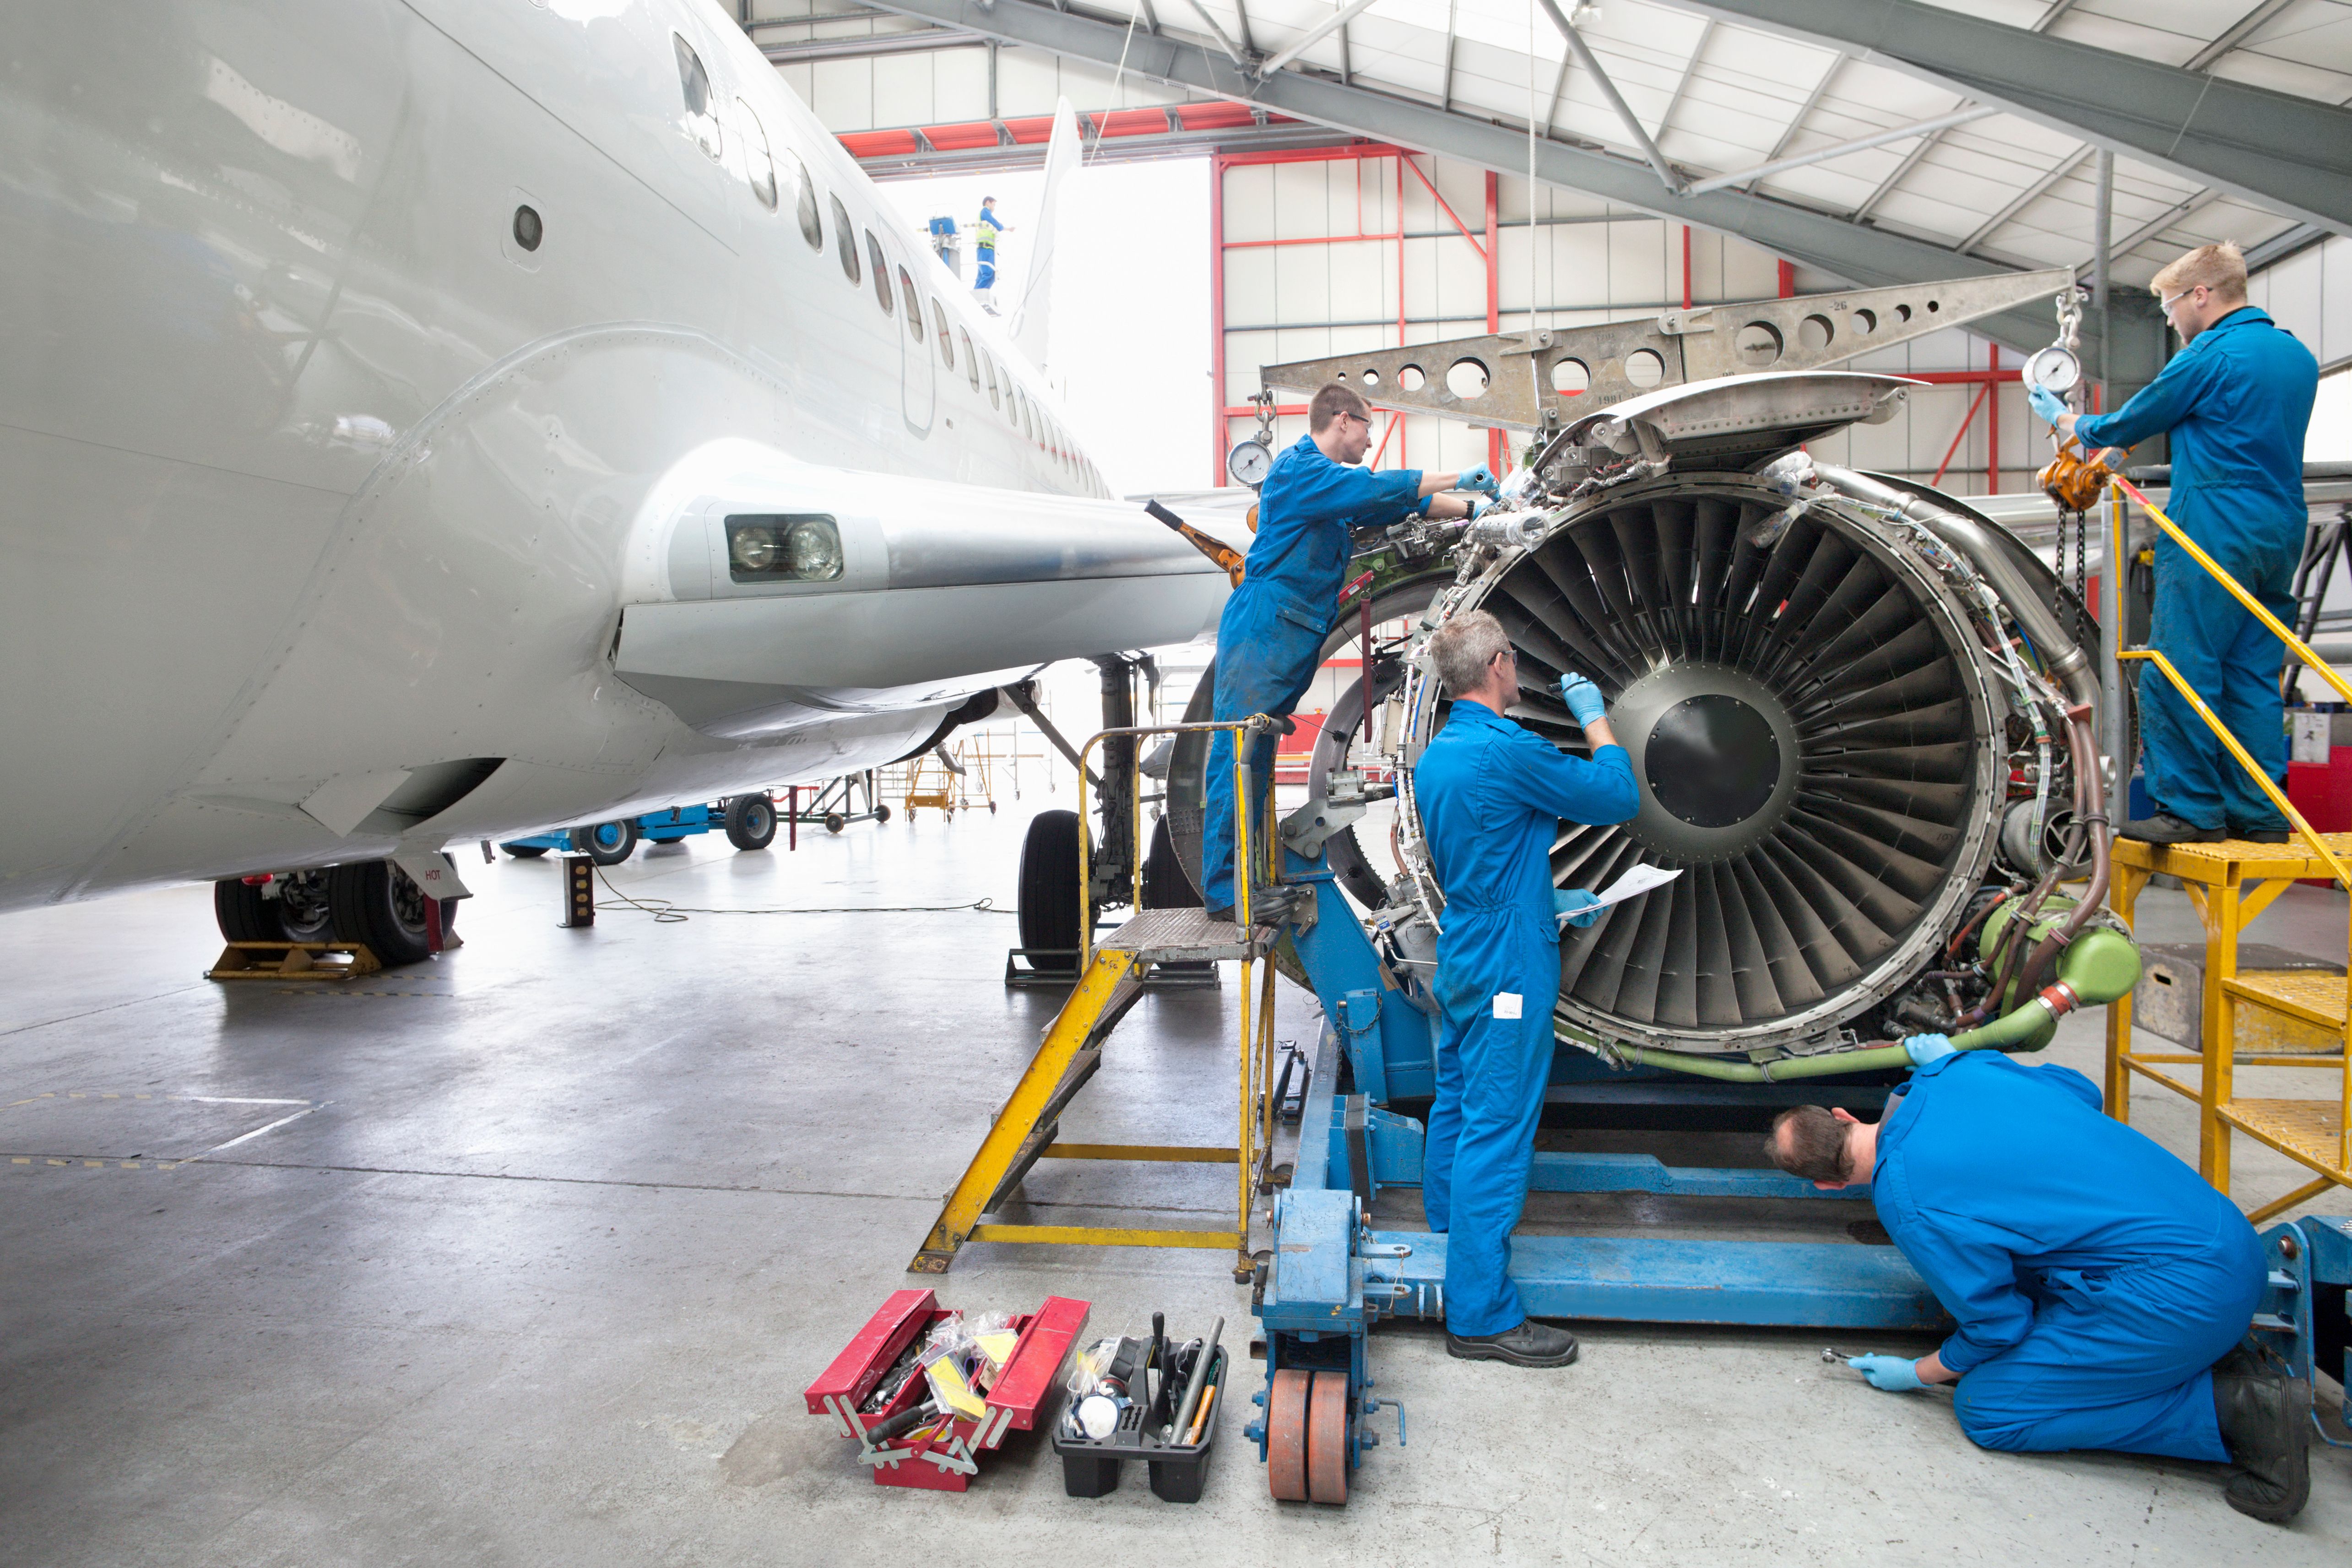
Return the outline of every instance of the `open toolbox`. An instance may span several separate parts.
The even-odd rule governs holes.
[[[1121,1409],[1117,1426],[1108,1436],[1098,1439],[1071,1432],[1067,1422],[1056,1422],[1053,1447],[1063,1460],[1066,1494],[1074,1497],[1102,1497],[1118,1489],[1122,1460],[1139,1460],[1147,1463],[1152,1493],[1165,1501],[1189,1503],[1200,1500],[1225,1387],[1228,1352],[1221,1346],[1213,1354],[1202,1404],[1205,1408],[1197,1415],[1198,1436],[1188,1441],[1164,1440],[1146,1425],[1146,1406],[1134,1403]]]
[[[1049,1296],[1034,1312],[1013,1315],[1008,1325],[1015,1344],[984,1388],[973,1387],[980,1414],[918,1415],[932,1398],[931,1385],[915,1359],[935,1327],[956,1313],[940,1306],[931,1289],[904,1289],[893,1293],[804,1394],[807,1413],[832,1417],[844,1436],[859,1443],[859,1461],[870,1467],[877,1485],[964,1491],[982,1453],[999,1448],[1008,1431],[1033,1429],[1041,1408],[1056,1391],[1058,1375],[1072,1345],[1087,1324],[1090,1302]]]

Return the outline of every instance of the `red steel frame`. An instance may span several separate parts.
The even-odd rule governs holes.
[[[1488,331],[1498,331],[1497,175],[1486,175],[1486,223],[1483,236],[1463,221],[1406,151],[1391,144],[1360,142],[1329,147],[1213,155],[1210,225],[1212,368],[1213,387],[1213,461],[1215,486],[1226,486],[1225,460],[1232,438],[1230,420],[1256,415],[1255,405],[1227,405],[1226,318],[1224,290],[1224,258],[1229,250],[1296,246],[1392,242],[1396,245],[1398,294],[1397,346],[1404,346],[1407,333],[1402,184],[1407,169],[1420,181],[1464,240],[1478,252],[1486,269]],[[1230,242],[1224,236],[1224,174],[1229,168],[1278,163],[1343,161],[1358,163],[1359,210],[1355,234]],[[1361,210],[1362,163],[1394,160],[1395,227],[1376,233],[1365,231]],[[1391,413],[1370,462],[1377,468],[1395,439],[1397,466],[1406,465],[1406,433],[1403,415]],[[1501,430],[1489,430],[1489,467],[1500,468],[1503,447]],[[1302,405],[1276,405],[1276,415],[1303,415],[1307,409]]]

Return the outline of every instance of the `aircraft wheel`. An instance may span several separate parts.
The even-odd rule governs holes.
[[[572,847],[577,851],[586,853],[598,866],[608,867],[626,861],[634,852],[640,839],[640,830],[635,820],[622,820],[572,829]]]
[[[246,883],[242,878],[224,879],[215,884],[215,920],[225,942],[312,942],[331,940],[334,931],[327,896],[327,871],[316,869],[277,875],[278,898],[265,898],[262,885]]]
[[[734,797],[726,804],[725,826],[727,837],[737,849],[746,851],[764,850],[771,845],[777,831],[778,816],[772,801],[763,793]]]
[[[1018,923],[1021,944],[1024,949],[1060,952],[1077,949],[1082,915],[1078,886],[1079,826],[1076,813],[1067,810],[1047,810],[1034,816],[1026,831],[1018,870]]]
[[[327,893],[336,940],[364,943],[387,966],[418,962],[430,955],[425,910],[426,896],[413,879],[390,860],[374,860],[334,866],[327,874]],[[455,900],[441,900],[444,933],[454,929]]]
[[[1303,1370],[1286,1369],[1276,1372],[1269,1385],[1266,1422],[1267,1442],[1266,1460],[1269,1492],[1276,1500],[1309,1501],[1307,1438],[1310,1375]]]
[[[1349,1397],[1348,1376],[1344,1372],[1325,1371],[1313,1373],[1307,1433],[1307,1473],[1308,1496],[1314,1502],[1343,1506],[1347,1500]]]

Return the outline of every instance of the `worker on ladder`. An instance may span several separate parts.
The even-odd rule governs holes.
[[[1956,1051],[1945,1035],[1920,1035],[1904,1042],[1917,1069],[1874,1125],[1815,1105],[1790,1109],[1775,1120],[1768,1148],[1776,1165],[1826,1190],[1865,1184],[1886,1232],[1958,1323],[1955,1332],[1925,1359],[1868,1354],[1849,1359],[1874,1387],[1895,1393],[1955,1383],[1954,1408],[1964,1434],[1980,1447],[2013,1453],[2105,1449],[2236,1465],[2225,1494],[2231,1508],[2280,1524],[2301,1510],[2308,1495],[2309,1385],[2265,1366],[2245,1340],[2268,1276],[2262,1243],[2238,1206],[2144,1134],[2103,1114],[2098,1088],[2059,1064],[2026,1065],[1991,1050]]]
[[[1275,459],[1260,488],[1259,523],[1245,559],[1244,575],[1221,613],[1213,716],[1224,722],[1261,713],[1283,719],[1295,710],[1321,661],[1324,638],[1335,617],[1355,531],[1389,527],[1411,514],[1444,519],[1475,515],[1472,500],[1447,491],[1495,492],[1498,482],[1484,464],[1463,472],[1375,471],[1359,467],[1370,448],[1370,419],[1364,400],[1345,385],[1329,382],[1316,393],[1309,405],[1309,433]],[[1201,887],[1210,920],[1231,921],[1234,907],[1234,731],[1217,731],[1213,738],[1206,777]],[[1252,741],[1253,824],[1259,823],[1272,784],[1273,736]],[[1254,896],[1253,920],[1271,919],[1274,905],[1257,906]],[[1265,838],[1254,830],[1251,842],[1263,853]]]
[[[2076,416],[2038,384],[2028,389],[2034,412],[2086,449],[2129,447],[2166,432],[2171,444],[2170,509],[2173,521],[2280,621],[2294,618],[2293,575],[2302,557],[2308,517],[2302,484],[2302,454],[2318,378],[2313,353],[2247,300],[2247,272],[2238,247],[2227,242],[2194,249],[2159,271],[2149,286],[2185,346],[2152,382],[2113,414]],[[2280,682],[2282,642],[2168,535],[2156,540],[2156,588],[2149,643],[2206,701],[2258,765],[2284,790],[2287,760]],[[2123,826],[2122,836],[2159,845],[2241,838],[2283,845],[2290,836],[2284,817],[2159,669],[2149,668],[2138,681],[2140,724],[2150,815]]]
[[[995,209],[996,197],[983,196],[981,213],[975,223],[975,251],[977,264],[973,288],[983,310],[992,315],[1000,314],[993,302],[993,289],[996,279],[996,243],[1000,234],[1010,230],[1011,226],[1003,222]]]
[[[1445,899],[1433,990],[1444,1014],[1436,1057],[1436,1094],[1427,1120],[1422,1184],[1427,1226],[1446,1237],[1444,1300],[1449,1355],[1528,1366],[1567,1365],[1579,1352],[1573,1333],[1530,1319],[1508,1275],[1511,1241],[1527,1194],[1534,1139],[1555,1050],[1553,1014],[1560,982],[1559,921],[1590,926],[1600,915],[1593,895],[1580,889],[1554,890],[1549,857],[1563,820],[1603,826],[1631,819],[1642,804],[1628,753],[1615,740],[1599,688],[1577,673],[1561,677],[1559,698],[1592,748],[1591,761],[1568,754],[1506,716],[1523,698],[1517,658],[1502,625],[1486,611],[1459,615],[1429,639],[1428,654],[1454,704],[1412,771],[1432,864]]]

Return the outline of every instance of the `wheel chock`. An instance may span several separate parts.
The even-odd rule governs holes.
[[[360,942],[243,942],[228,943],[205,977],[214,981],[260,980],[344,981],[380,972],[384,966],[366,944]]]

